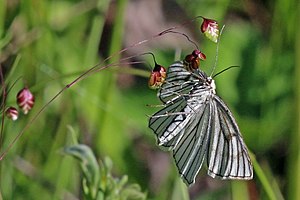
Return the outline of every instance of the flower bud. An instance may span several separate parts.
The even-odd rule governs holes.
[[[18,112],[16,108],[14,107],[8,107],[5,112],[5,113],[8,118],[13,120],[14,121],[18,119]]]
[[[203,22],[201,26],[201,32],[204,33],[205,36],[214,42],[217,43],[219,34],[218,24],[217,21],[210,19],[203,18]]]
[[[22,109],[24,114],[27,114],[29,110],[31,110],[34,105],[34,103],[35,99],[33,95],[27,87],[24,87],[23,89],[18,92],[17,97],[17,102],[18,106]]]
[[[192,53],[192,54],[187,55],[184,60],[184,63],[185,67],[188,71],[192,72],[197,69],[199,68],[200,64],[200,60],[205,60],[206,58],[205,54],[203,53],[199,50],[194,50]]]
[[[163,66],[156,64],[152,72],[151,73],[149,78],[148,85],[151,89],[157,89],[161,87],[161,86],[164,82],[166,78],[166,70]]]

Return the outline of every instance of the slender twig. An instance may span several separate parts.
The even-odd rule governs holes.
[[[0,139],[0,150],[2,149],[3,141],[3,132],[4,128],[5,112],[5,106],[6,98],[7,96],[5,83],[3,75],[2,66],[0,63],[0,76],[2,88],[2,100],[1,104],[2,116],[1,122]]]

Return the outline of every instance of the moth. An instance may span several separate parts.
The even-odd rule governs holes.
[[[214,178],[217,177],[221,179],[237,179],[248,180],[253,178],[253,169],[247,148],[244,142],[239,128],[233,115],[225,103],[216,93],[216,87],[215,82],[211,76],[207,76],[206,73],[199,69],[195,69],[191,70],[183,61],[173,63],[168,69],[167,76],[158,93],[158,97],[165,104],[163,108],[150,117],[149,122],[149,126],[153,131],[157,137],[158,145],[165,147],[171,151],[180,175],[187,185],[191,185],[195,182],[195,178],[205,161],[208,169],[208,175]]]

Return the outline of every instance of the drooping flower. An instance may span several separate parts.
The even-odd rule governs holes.
[[[201,32],[204,33],[205,36],[214,42],[217,43],[219,35],[219,30],[217,21],[210,19],[208,19],[203,17],[202,16],[203,20],[201,27]]]
[[[34,96],[27,87],[24,87],[23,89],[18,92],[17,97],[17,102],[18,106],[22,109],[23,113],[26,114],[31,110],[34,105],[35,100]]]
[[[5,112],[5,113],[8,118],[13,120],[14,121],[18,119],[18,112],[16,108],[14,107],[8,107]]]
[[[192,72],[197,69],[199,68],[200,64],[200,60],[204,60],[206,59],[206,55],[202,52],[201,51],[196,49],[197,50],[195,50],[190,54],[185,57],[184,61],[184,65],[187,70],[191,72]]]
[[[148,86],[152,89],[157,89],[161,87],[161,86],[164,82],[166,78],[166,70],[163,66],[156,64],[155,65],[155,66],[153,70],[150,75],[148,83]]]

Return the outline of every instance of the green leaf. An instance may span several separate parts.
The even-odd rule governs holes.
[[[91,149],[87,146],[82,144],[66,147],[64,150],[65,152],[66,153],[72,156],[80,161],[80,165],[83,173],[84,174],[84,178],[83,182],[84,188],[85,193],[89,193],[87,195],[92,197],[94,199],[97,195],[100,178],[100,173],[99,166],[95,157]]]
[[[141,192],[141,189],[139,185],[137,184],[131,184],[121,191],[120,196],[121,198],[119,199],[124,200],[142,200],[146,199],[146,195],[147,196],[145,193]]]

